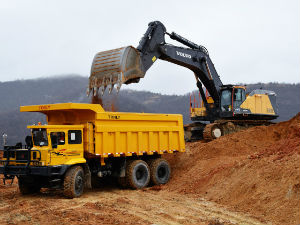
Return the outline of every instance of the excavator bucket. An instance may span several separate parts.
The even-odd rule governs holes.
[[[126,46],[126,47],[100,52],[95,55],[92,65],[91,72],[89,79],[89,86],[87,92],[87,96],[92,92],[95,97],[100,89],[101,95],[103,95],[106,88],[108,88],[109,94],[113,89],[114,85],[117,85],[117,92],[120,88],[123,83],[127,84],[139,82],[140,78],[143,78],[145,74],[143,71],[141,62],[140,53],[134,47],[130,46]]]

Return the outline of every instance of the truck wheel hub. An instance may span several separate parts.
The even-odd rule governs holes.
[[[83,183],[83,180],[81,176],[77,176],[75,182],[75,189],[76,191],[80,191],[82,187]]]
[[[166,168],[162,166],[158,168],[157,174],[160,179],[164,178],[166,175]]]
[[[218,138],[221,137],[222,133],[220,128],[216,128],[214,129],[213,129],[212,133],[214,137],[214,138]]]

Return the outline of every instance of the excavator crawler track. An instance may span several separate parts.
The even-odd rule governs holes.
[[[218,120],[213,123],[206,125],[203,132],[203,139],[207,141],[211,141],[225,135],[238,132],[242,130],[256,126],[260,126],[264,125],[267,126],[275,123],[265,120]]]
[[[213,123],[206,125],[206,126],[204,130],[203,135],[204,140],[208,141],[212,141],[211,140],[219,138],[221,136],[223,136],[223,130],[221,125],[217,123]]]

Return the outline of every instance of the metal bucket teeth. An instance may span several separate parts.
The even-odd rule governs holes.
[[[111,93],[115,84],[117,84],[117,91],[119,91],[123,83],[130,84],[128,83],[137,82],[141,78],[143,78],[145,74],[143,70],[141,62],[140,53],[134,47],[130,46],[125,47],[111,50],[97,53],[94,58],[92,65],[91,72],[89,79],[89,85],[87,93],[89,93],[96,88],[100,88],[100,91],[104,93],[107,86],[109,91]]]
[[[89,96],[92,90],[89,86],[86,91],[86,95]]]
[[[99,89],[100,88],[97,87],[93,88],[93,95],[96,96],[98,95],[98,91]]]
[[[123,83],[118,83],[117,86],[116,90],[117,88],[117,92],[119,92],[121,88],[122,84]]]
[[[109,84],[107,87],[110,95],[110,93],[111,93],[114,87],[114,84]]]
[[[100,89],[100,93],[102,97],[103,96],[106,88],[106,86],[102,85],[104,86],[102,86],[98,89]]]

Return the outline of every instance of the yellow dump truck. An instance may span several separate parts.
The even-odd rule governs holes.
[[[24,146],[20,143],[14,146],[4,146],[3,157],[0,163],[0,174],[4,174],[6,179],[11,179],[17,175],[20,192],[26,194],[37,192],[43,187],[59,188],[63,189],[64,195],[71,198],[81,196],[85,187],[90,188],[93,178],[111,176],[117,178],[122,186],[137,189],[146,187],[150,182],[155,185],[167,183],[170,177],[171,170],[168,162],[160,156],[167,153],[184,152],[185,148],[182,115],[165,114],[107,112],[99,105],[93,104],[71,103],[62,103],[58,104],[23,106],[19,107],[21,112],[39,112],[45,114],[47,118],[47,125],[40,124],[28,126],[32,135],[26,137]]]

